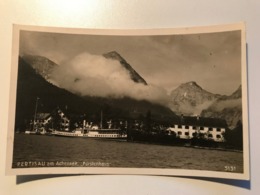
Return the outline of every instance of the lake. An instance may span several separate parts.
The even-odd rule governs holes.
[[[226,167],[232,167],[234,168],[233,172],[243,173],[243,153],[241,152],[206,149],[187,147],[182,147],[137,143],[115,140],[106,140],[86,138],[76,138],[49,136],[35,135],[15,134],[13,158],[13,168],[42,167],[46,167],[50,166],[57,167],[68,167],[72,166],[76,167],[87,166],[101,166],[133,168],[167,168],[216,171],[225,171]]]

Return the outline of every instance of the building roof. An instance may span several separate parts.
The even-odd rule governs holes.
[[[37,113],[36,116],[37,119],[46,119],[52,115],[49,113]]]
[[[197,117],[195,116],[180,116],[175,122],[175,124],[180,125],[198,126],[209,127],[213,127],[226,128],[227,126],[227,124],[225,120],[224,119],[214,118]]]

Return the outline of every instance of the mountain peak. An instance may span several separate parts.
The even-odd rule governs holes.
[[[132,80],[137,83],[141,83],[145,85],[147,85],[146,81],[132,68],[130,64],[128,64],[128,63],[119,53],[115,51],[112,51],[104,54],[103,55],[105,58],[115,60],[119,62],[124,68],[128,70]]]
[[[198,84],[194,81],[189,81],[191,82],[187,82],[187,84],[192,85],[196,85]]]
[[[203,109],[209,105],[216,100],[219,96],[220,95],[214,94],[213,94],[205,90],[201,87],[194,81],[190,81],[182,84],[174,90],[172,91],[170,95],[171,97],[171,101],[170,106],[173,111],[178,114],[193,115],[200,114],[202,109]]]
[[[116,51],[113,51],[103,54],[104,57],[110,59],[117,60],[121,62],[122,61],[126,62],[124,58]]]
[[[216,96],[220,96],[216,94],[213,94],[205,90],[194,81],[190,81],[185,83],[184,83],[179,86],[179,87],[172,91],[171,95],[176,94],[181,95],[186,94],[183,96],[187,97],[187,94],[190,97],[194,98],[194,96],[210,96],[211,97]],[[213,99],[215,99],[214,97]]]
[[[195,81],[191,81],[186,83],[181,84],[182,87],[187,86],[187,87],[191,87],[200,88],[198,89],[202,90],[202,86],[201,88]]]

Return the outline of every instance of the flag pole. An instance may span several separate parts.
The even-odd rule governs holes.
[[[34,132],[35,129],[36,119],[38,104],[38,100],[41,98],[37,97],[36,100],[35,110],[34,117],[33,130]]]

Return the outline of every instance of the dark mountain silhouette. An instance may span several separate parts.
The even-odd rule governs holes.
[[[80,114],[87,113],[94,113],[101,109],[101,106],[94,102],[89,101],[85,101],[82,97],[75,96],[75,95],[63,89],[57,87],[48,82],[39,74],[27,63],[23,59],[19,57],[18,72],[17,88],[16,111],[16,129],[24,129],[28,121],[32,119],[35,111],[36,103],[36,99],[39,98],[38,103],[38,112],[51,112],[58,107],[62,109],[68,108],[72,112]]]
[[[119,54],[115,51],[111,51],[113,52],[110,52],[102,55],[106,58],[109,59],[111,59],[119,61],[122,66],[129,71],[131,77],[133,81],[134,81],[138,83],[144,83],[142,84],[147,85],[146,81],[138,74],[124,58]]]
[[[217,99],[221,97],[221,95],[211,93],[201,88],[196,82],[192,81],[180,85],[180,86],[171,92],[170,97],[171,98],[170,107],[174,112],[178,114],[191,115],[199,115],[202,110],[206,108],[210,105]]]

